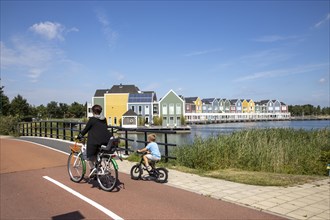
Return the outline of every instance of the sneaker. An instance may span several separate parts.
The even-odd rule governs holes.
[[[145,166],[143,169],[147,171],[150,171],[151,169],[151,167],[149,166]]]

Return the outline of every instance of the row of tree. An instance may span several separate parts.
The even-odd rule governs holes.
[[[58,119],[69,118],[82,118],[86,117],[87,103],[83,104],[78,104],[80,103],[75,102],[70,105],[63,103],[59,103],[52,101],[45,106],[43,105],[37,106],[33,106],[28,103],[26,99],[25,99],[19,94],[10,101],[8,97],[4,93],[3,89],[3,85],[0,89],[0,116],[12,116],[17,117],[22,120],[31,120],[32,118],[41,119],[54,118]]]
[[[4,93],[3,86],[0,89],[0,116],[13,116],[17,117],[21,119],[34,118],[40,119],[53,118],[63,119],[64,118],[86,118],[87,104],[80,104],[75,102],[70,105],[63,103],[59,103],[52,101],[45,106],[41,105],[36,107],[31,105],[21,95],[17,95],[11,102],[9,99]],[[326,115],[330,115],[330,107],[325,107],[321,108],[320,106],[315,107],[315,106],[309,104],[305,105],[289,105],[289,111],[293,116]]]
[[[293,105],[295,106],[290,105],[289,104],[288,109],[292,116],[315,116],[326,115],[330,115],[330,107],[325,107],[321,108],[320,106],[315,107],[315,106],[308,104],[304,105]]]

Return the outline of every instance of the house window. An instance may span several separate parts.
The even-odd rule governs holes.
[[[139,110],[138,114],[142,114],[142,106],[139,106]]]
[[[114,125],[117,125],[117,117],[114,117]]]
[[[174,104],[172,103],[170,104],[169,105],[169,113],[170,115],[174,115]]]
[[[163,104],[162,108],[162,112],[163,114],[167,114],[167,105],[165,104]]]
[[[177,103],[176,106],[176,114],[181,114],[181,104]]]
[[[149,105],[145,106],[145,115],[149,115],[150,114],[149,111],[149,106],[147,106]]]
[[[131,106],[132,111],[136,112],[135,111],[135,106]]]

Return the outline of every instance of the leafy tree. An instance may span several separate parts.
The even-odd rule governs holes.
[[[22,96],[18,94],[12,101],[10,105],[10,111],[11,115],[16,116],[20,118],[24,117],[29,115],[29,111],[30,107],[28,103],[27,104],[27,100],[22,97]]]
[[[58,103],[54,101],[51,101],[51,102],[47,104],[47,117],[50,118],[60,118],[60,111],[58,105]]]
[[[36,108],[37,113],[36,117],[40,119],[48,117],[47,116],[47,108],[43,105],[41,105],[37,107]]]
[[[6,116],[10,114],[10,103],[9,99],[4,93],[4,86],[1,86],[0,89],[0,117],[1,115]]]
[[[69,114],[74,117],[79,118],[85,117],[86,115],[86,110],[85,106],[76,102],[75,102],[73,103],[72,103],[68,110]]]
[[[63,118],[66,118],[68,116],[68,112],[69,108],[68,104],[64,103],[60,103],[59,105],[59,109],[60,115],[62,115]]]

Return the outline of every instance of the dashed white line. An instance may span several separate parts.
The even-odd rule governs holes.
[[[59,182],[47,176],[43,176],[43,178],[55,184],[65,190],[76,196],[86,202],[98,209],[113,219],[119,220],[123,220],[123,218],[117,215],[108,209],[92,200],[86,197],[74,190]]]

